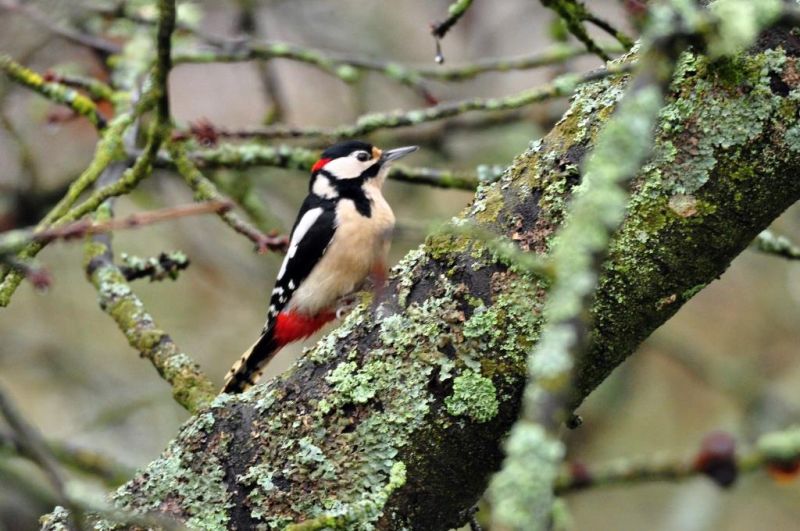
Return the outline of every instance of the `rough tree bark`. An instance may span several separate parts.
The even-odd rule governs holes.
[[[222,396],[188,422],[163,454],[113,496],[119,508],[165,513],[183,519],[191,528],[270,529],[305,522],[294,529],[445,529],[465,523],[465,511],[476,502],[500,462],[502,438],[517,416],[526,370],[526,353],[537,340],[547,283],[505,265],[482,242],[461,234],[434,235],[395,267],[386,300],[359,308],[281,377],[239,396]],[[704,286],[718,277],[760,231],[800,196],[800,153],[798,41],[788,30],[773,29],[749,53],[715,62],[687,53],[682,58],[658,127],[653,158],[634,181],[628,215],[603,267],[599,292],[593,308],[593,347],[580,366],[573,405],[577,405],[652,332]],[[580,164],[626,87],[627,75],[583,85],[555,129],[516,159],[499,182],[483,187],[461,218],[511,238],[523,249],[546,254],[553,233],[563,220],[570,195],[581,183]],[[64,518],[61,510],[47,518],[45,528],[53,528]]]

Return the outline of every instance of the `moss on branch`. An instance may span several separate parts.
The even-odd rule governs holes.
[[[12,80],[38,93],[56,103],[67,106],[79,115],[86,117],[95,127],[102,129],[106,127],[106,119],[99,113],[94,101],[75,90],[58,82],[49,82],[41,75],[17,63],[7,55],[0,53],[0,69]]]
[[[161,375],[172,387],[172,394],[176,401],[193,414],[209,403],[215,394],[214,385],[202,372],[194,361],[178,349],[168,334],[158,327],[139,299],[130,288],[122,271],[113,263],[109,248],[102,238],[96,238],[86,244],[85,261],[86,274],[98,293],[98,300],[101,308],[112,317],[127,339],[129,344],[139,352],[142,357],[149,360]],[[104,219],[101,212],[97,219]]]

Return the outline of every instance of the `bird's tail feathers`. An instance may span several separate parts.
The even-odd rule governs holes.
[[[263,368],[277,353],[285,345],[307,337],[335,318],[335,313],[331,311],[323,311],[311,316],[291,311],[286,311],[278,314],[274,320],[269,322],[263,333],[253,346],[244,353],[228,373],[222,392],[227,393],[236,393],[244,391],[255,384],[261,374]]]
[[[261,374],[263,368],[280,349],[283,345],[277,342],[274,336],[274,328],[270,327],[264,331],[257,341],[246,351],[242,355],[227,374],[222,393],[238,393],[244,391],[256,383]]]

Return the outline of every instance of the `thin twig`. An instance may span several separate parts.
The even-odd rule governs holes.
[[[786,237],[777,235],[771,231],[765,230],[758,235],[751,245],[756,250],[763,253],[778,256],[790,260],[800,260],[800,246],[793,243]]]
[[[482,74],[492,72],[506,72],[516,70],[525,70],[560,64],[571,59],[586,55],[587,51],[584,47],[567,44],[556,44],[548,48],[531,54],[514,57],[496,58],[488,58],[469,64],[447,67],[420,68],[402,67],[420,77],[448,81],[462,81],[472,79]],[[602,48],[608,53],[620,53],[624,51],[620,46],[607,45]]]
[[[228,48],[209,50],[180,51],[173,55],[175,63],[238,62],[256,60],[287,59],[306,63],[351,84],[357,79],[359,71],[369,71],[377,73],[411,88],[431,104],[438,103],[425,82],[426,78],[443,81],[465,81],[490,72],[505,72],[513,70],[526,70],[560,63],[587,53],[586,48],[569,45],[557,45],[544,51],[517,57],[484,59],[475,63],[445,68],[416,67],[392,61],[327,52],[284,42],[261,43],[253,41],[238,41]],[[604,45],[602,49],[608,53],[625,51],[621,47]]]
[[[214,183],[204,176],[189,157],[182,143],[178,141],[173,141],[168,144],[168,149],[178,172],[184,179],[195,194],[195,198],[203,201],[224,199]],[[287,236],[269,235],[265,234],[230,210],[218,213],[220,218],[233,229],[246,237],[256,244],[258,252],[262,253],[268,251],[284,251],[288,244]]]
[[[319,152],[298,147],[282,146],[268,146],[257,144],[246,144],[240,145],[222,144],[216,147],[189,152],[188,156],[193,163],[204,168],[216,168],[243,169],[251,167],[266,166],[308,171],[319,157]],[[422,184],[436,187],[466,190],[475,190],[480,180],[474,173],[461,171],[396,165],[389,170],[389,179],[414,184]],[[157,161],[159,165],[167,167],[174,165],[173,160],[162,157]]]
[[[94,125],[101,130],[106,127],[106,120],[98,110],[95,104],[92,100],[73,89],[59,83],[47,82],[43,76],[19,64],[7,55],[0,53],[0,69],[12,80],[38,93],[54,102],[68,107],[78,114],[87,118]]]
[[[584,20],[591,23],[613,37],[626,49],[630,49],[634,43],[633,39],[606,20],[597,16],[590,12],[584,6],[585,12]]]
[[[737,453],[732,442],[721,445],[717,441],[725,436],[719,433],[709,435],[695,456],[680,458],[658,455],[645,458],[624,459],[602,465],[590,466],[575,462],[564,467],[554,484],[556,494],[566,494],[590,488],[664,481],[680,481],[704,474],[723,487],[731,486],[739,474],[766,469],[777,477],[796,475],[800,470],[800,427],[762,435],[751,450]]]
[[[122,51],[122,47],[114,42],[95,36],[85,34],[71,28],[65,27],[52,20],[28,2],[24,4],[14,0],[2,0],[0,3],[0,8],[13,13],[17,12],[21,13],[37,24],[45,28],[49,31],[72,43],[92,49],[106,55],[118,54]]]
[[[157,57],[153,77],[154,89],[157,93],[156,113],[159,122],[166,127],[170,121],[170,115],[168,81],[168,76],[172,66],[171,52],[172,48],[171,40],[175,28],[176,18],[175,0],[158,0],[158,27],[156,40],[157,44]]]
[[[80,529],[83,518],[83,510],[72,502],[66,490],[66,482],[58,468],[57,461],[44,442],[37,430],[30,425],[18,411],[2,387],[0,387],[0,410],[9,426],[14,432],[16,441],[20,451],[36,463],[41,469],[54,489],[61,503],[71,511],[75,527]]]
[[[100,307],[112,317],[132,347],[139,351],[142,357],[149,360],[162,378],[171,385],[173,398],[191,413],[196,412],[210,403],[215,395],[215,386],[190,357],[181,351],[166,332],[156,326],[155,321],[145,310],[141,301],[127,284],[124,274],[113,262],[109,237],[96,236],[86,247],[85,260],[87,277],[97,290]],[[96,215],[101,223],[111,219],[111,204],[105,203]]]
[[[440,22],[434,23],[431,26],[431,34],[438,39],[443,39],[448,32],[463,16],[472,4],[472,0],[457,0],[448,7],[448,17]]]
[[[17,252],[32,242],[46,244],[58,239],[72,239],[119,230],[131,229],[163,222],[185,217],[214,213],[220,213],[231,209],[233,205],[232,201],[214,200],[201,203],[197,203],[132,214],[124,218],[114,218],[101,223],[88,219],[84,219],[63,225],[56,226],[38,231],[34,228],[15,230],[0,234],[0,260],[4,256]]]
[[[631,68],[628,64],[613,65],[580,75],[572,74],[561,76],[549,84],[525,90],[512,95],[500,98],[476,98],[447,102],[423,109],[363,115],[354,124],[341,126],[334,128],[281,126],[253,127],[239,130],[234,134],[238,138],[258,138],[262,139],[291,138],[323,138],[329,141],[363,136],[378,130],[406,127],[443,119],[474,111],[497,111],[514,109],[546,100],[571,95],[577,85],[629,72]]]
[[[188,258],[183,252],[172,252],[168,253],[162,252],[156,257],[152,257],[148,259],[143,259],[122,253],[122,265],[118,267],[128,282],[129,281],[145,278],[149,278],[151,282],[163,280],[169,278],[173,280],[177,279],[179,272],[185,270],[191,264]]]
[[[78,447],[66,443],[55,441],[47,441],[47,446],[54,457],[63,465],[77,472],[90,475],[99,478],[108,486],[117,486],[132,477],[134,470],[118,462],[114,459],[97,451]],[[8,452],[26,458],[30,458],[24,447],[14,435],[7,433],[0,432],[0,452]]]
[[[583,22],[586,18],[587,10],[582,4],[574,0],[540,0],[543,6],[556,12],[562,20],[571,34],[585,45],[587,49],[605,61],[611,60],[610,56],[590,37],[583,26]]]
[[[73,88],[77,88],[86,91],[93,101],[112,101],[115,97],[116,93],[112,87],[106,83],[94,78],[70,74],[63,74],[52,71],[46,71],[42,76],[45,81],[59,83]]]

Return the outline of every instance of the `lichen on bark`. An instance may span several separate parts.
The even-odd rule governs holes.
[[[180,518],[196,528],[276,529],[305,522],[308,529],[444,529],[460,526],[501,461],[500,441],[517,416],[526,375],[525,356],[538,337],[548,281],[512,270],[481,242],[461,234],[435,234],[395,267],[385,299],[365,303],[284,374],[239,396],[219,396],[208,409],[189,421],[164,454],[114,495],[118,506],[138,511],[155,510]],[[787,132],[796,127],[800,102],[795,65],[795,38],[783,29],[773,29],[749,53],[716,62],[688,53],[683,57],[660,118],[653,157],[634,180],[628,214],[604,264],[593,313],[592,347],[579,366],[573,406],[581,401],[651,333],[701,288],[718,277],[760,230],[800,196],[800,156]],[[472,222],[510,238],[525,250],[544,255],[564,215],[572,192],[581,180],[580,165],[629,81],[624,74],[583,86],[554,130],[518,157],[497,183],[481,186],[473,203],[455,223]],[[489,389],[484,380],[492,384],[497,405],[462,403],[464,385],[478,385],[485,400]]]

